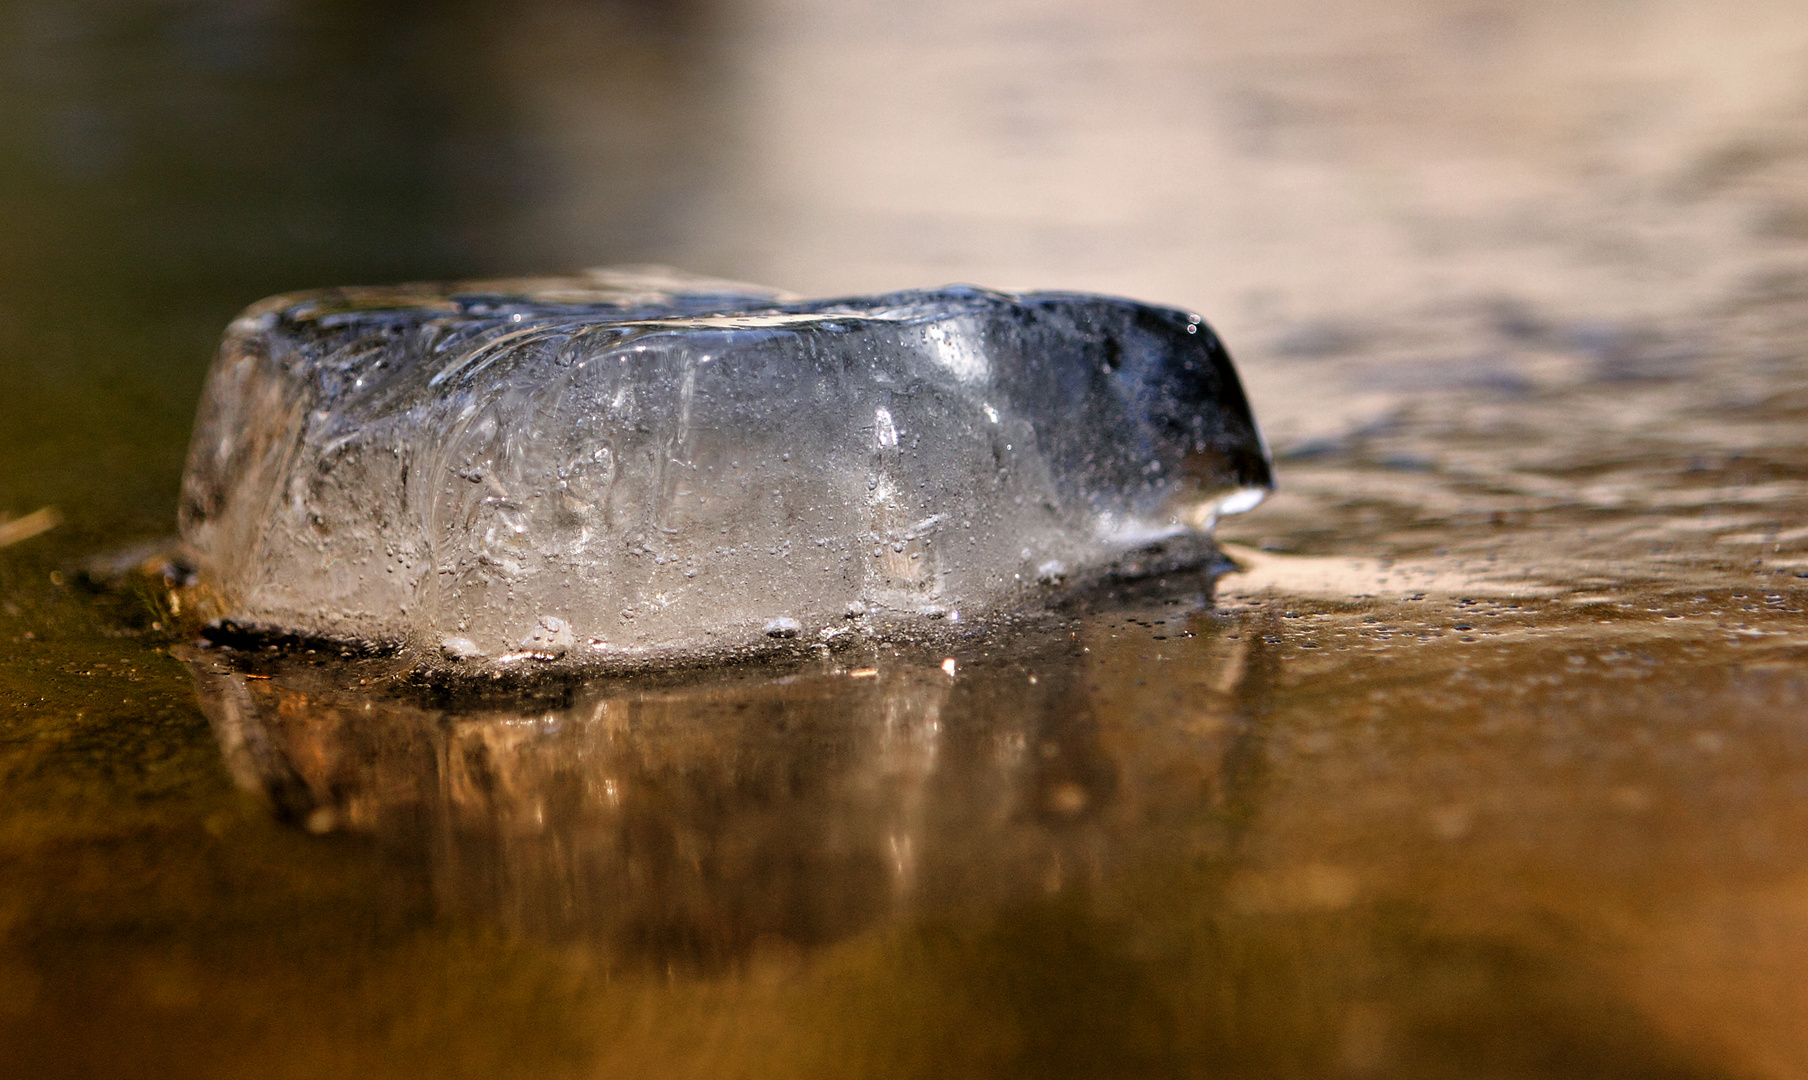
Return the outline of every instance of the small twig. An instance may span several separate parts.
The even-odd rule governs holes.
[[[54,528],[63,521],[62,514],[55,507],[47,506],[32,513],[16,519],[0,522],[0,548],[31,538]]]

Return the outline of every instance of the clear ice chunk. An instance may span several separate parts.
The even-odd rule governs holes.
[[[945,627],[1016,609],[1160,545],[1206,552],[1217,515],[1251,507],[1272,484],[1270,460],[1227,353],[1199,316],[1126,300],[1074,293],[1009,294],[963,287],[806,302],[727,283],[598,272],[584,277],[320,291],[276,297],[253,306],[230,325],[204,391],[182,491],[180,522],[217,616],[250,629],[402,647],[429,664],[686,659],[792,639],[824,641],[846,626],[880,634],[933,620]]]

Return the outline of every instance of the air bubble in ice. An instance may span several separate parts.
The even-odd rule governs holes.
[[[443,657],[448,660],[455,661],[466,661],[482,657],[482,650],[473,642],[467,638],[461,637],[447,637],[441,643],[440,650]]]
[[[520,650],[539,658],[556,659],[569,652],[574,642],[574,635],[570,624],[561,618],[549,615],[542,615],[528,635],[520,644]]]

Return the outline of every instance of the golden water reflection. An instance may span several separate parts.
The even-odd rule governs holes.
[[[771,668],[574,684],[528,700],[497,692],[476,703],[386,682],[384,661],[339,662],[204,650],[190,656],[229,765],[308,829],[370,836],[453,917],[565,950],[585,976],[586,1059],[604,1070],[704,1075],[732,1064],[752,1075],[1098,1075],[1147,1074],[1789,1076],[1808,1062],[1797,973],[1808,960],[1808,750],[1802,590],[1619,593],[1612,597],[1394,595],[1343,603],[1243,596],[1231,587],[1214,610],[1177,596],[1102,606],[1036,624],[1005,646],[957,652],[951,677],[933,652],[858,651]]]
[[[1242,694],[1252,632],[1172,601],[1142,620],[1168,627],[1166,658],[1195,673],[1150,702],[1090,675],[1092,653],[1112,654],[1112,639],[1050,623],[1004,657],[860,650],[791,667],[590,682],[473,702],[456,693],[379,691],[402,673],[375,670],[355,681],[335,662],[236,663],[211,649],[191,653],[205,702],[233,773],[309,830],[370,833],[425,875],[445,910],[491,918],[530,936],[591,941],[613,962],[714,970],[737,964],[757,947],[818,948],[896,919],[1049,893],[1158,852],[1223,849],[1226,757],[1249,730]]]

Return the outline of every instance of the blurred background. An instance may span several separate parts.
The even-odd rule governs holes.
[[[306,287],[654,262],[821,295],[954,283],[1095,289],[1197,308],[1227,336],[1277,447],[1309,444],[1361,423],[1375,363],[1407,352],[1473,360],[1476,318],[1495,330],[1559,324],[1623,342],[1642,320],[1700,313],[1754,289],[1796,287],[1808,263],[1808,23],[1792,0],[1358,0],[1334,6],[1294,0],[1252,5],[1199,0],[869,3],[864,0],[528,0],[431,4],[324,0],[3,0],[0,20],[0,514],[61,506],[76,548],[168,531],[193,403],[218,330],[238,308],[269,293]]]

